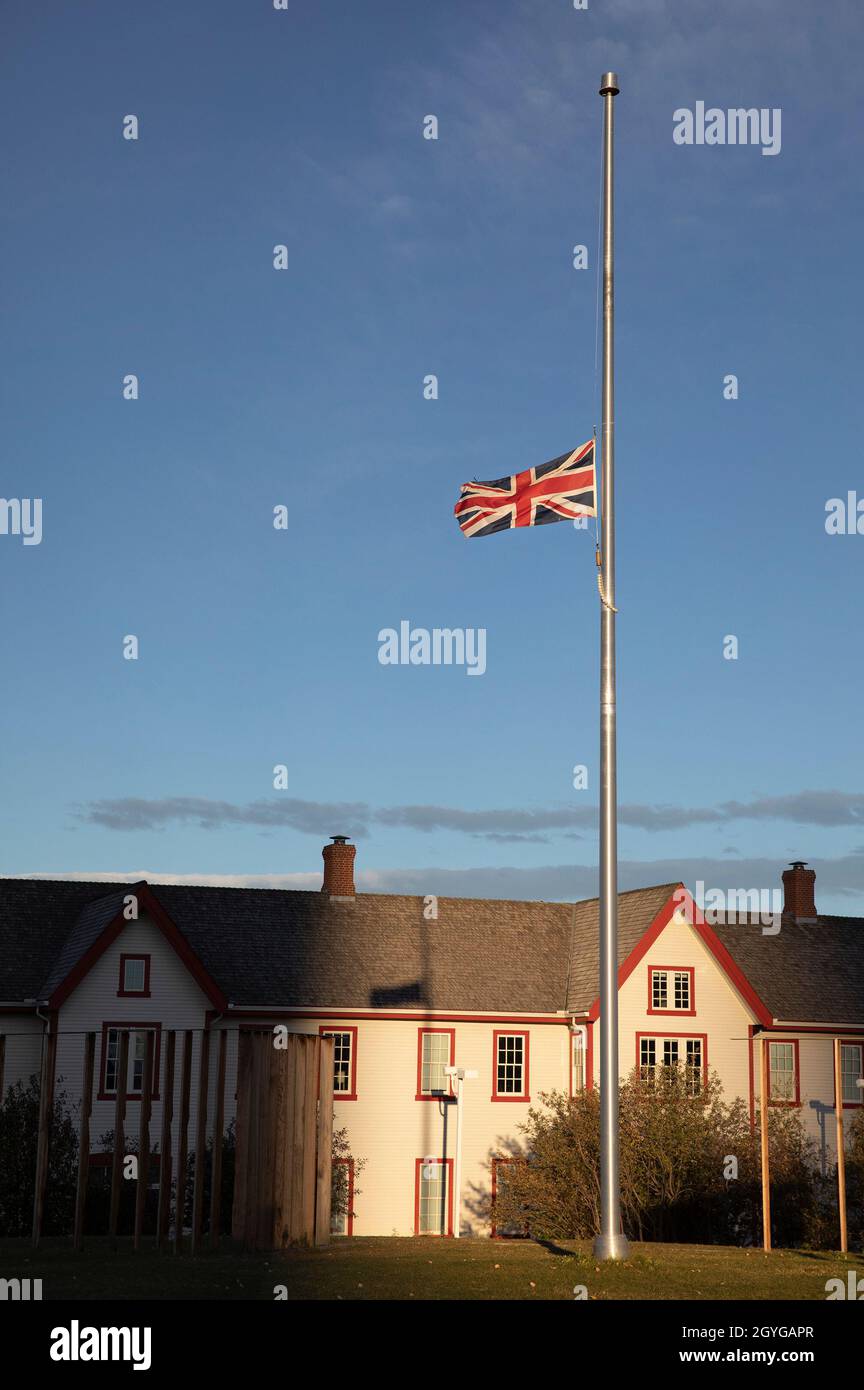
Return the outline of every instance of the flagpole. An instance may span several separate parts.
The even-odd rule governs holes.
[[[602,577],[601,637],[599,933],[600,957],[600,1106],[601,1226],[594,1243],[594,1255],[603,1259],[626,1259],[629,1245],[621,1229],[619,1163],[617,935],[618,919],[615,618],[614,448],[614,304],[613,291],[614,99],[619,90],[617,74],[604,72],[599,91],[604,100],[603,181],[603,363],[602,388],[602,498],[601,542]]]

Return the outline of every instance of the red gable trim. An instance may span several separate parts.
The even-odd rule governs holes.
[[[773,1021],[771,1014],[728,951],[708,924],[686,887],[682,883],[674,891],[618,970],[618,986],[619,990],[647,954],[679,908],[684,910],[685,917],[758,1020],[765,1026],[770,1026]],[[596,1021],[600,1012],[600,999],[598,994],[589,1011],[589,1018]]]
[[[136,896],[140,913],[142,909],[151,918],[203,992],[219,1012],[227,1012],[228,1000],[210,976],[181,933],[145,881],[129,886],[127,896]],[[118,937],[127,923],[122,907],[89,949],[76,963],[65,978],[55,989],[47,1003],[51,1009],[59,1008]]]

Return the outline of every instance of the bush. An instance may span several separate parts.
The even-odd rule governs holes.
[[[351,1194],[349,1178],[349,1164],[353,1164],[354,1178],[353,1196],[355,1200],[360,1191],[356,1180],[365,1165],[365,1159],[355,1160],[351,1152],[347,1128],[333,1131],[332,1142],[331,1213],[331,1218],[354,1216],[353,1206],[349,1207],[349,1198]]]
[[[669,1068],[647,1082],[635,1070],[620,1088],[620,1166],[623,1226],[639,1240],[749,1245],[761,1240],[761,1178],[758,1125],[753,1133],[747,1106],[740,1098],[726,1103],[719,1080],[708,1075],[697,1098],[685,1073]],[[494,1217],[497,1228],[526,1226],[539,1239],[578,1239],[596,1233],[600,1221],[599,1092],[593,1088],[573,1098],[556,1091],[540,1096],[543,1108],[532,1107],[524,1126],[524,1162],[510,1164],[496,1199]],[[787,1247],[808,1242],[819,1227],[825,1187],[815,1172],[814,1147],[805,1134],[797,1110],[769,1110],[773,1241]]]
[[[40,1099],[39,1077],[32,1075],[26,1084],[19,1080],[8,1088],[0,1105],[0,1236],[26,1236],[32,1231]],[[62,1235],[70,1232],[73,1226],[78,1163],[78,1139],[73,1110],[68,1107],[66,1093],[59,1088],[55,1094],[52,1116],[48,1171],[42,1229],[44,1235]]]

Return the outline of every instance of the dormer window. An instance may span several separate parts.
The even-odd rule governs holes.
[[[120,972],[119,976],[118,997],[150,997],[150,956],[123,954],[120,958]]]

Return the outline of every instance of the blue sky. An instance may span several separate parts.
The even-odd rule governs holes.
[[[811,861],[821,909],[864,913],[861,588],[864,536],[825,534],[825,501],[863,487],[860,377],[862,157],[858,95],[864,19],[854,3],[591,0],[585,12],[563,0],[291,1],[286,13],[261,0],[26,5],[7,6],[0,116],[7,134],[4,175],[3,496],[43,499],[42,544],[0,535],[0,588],[5,659],[0,872],[317,885],[326,836],[354,833],[360,885],[385,890],[551,898],[596,891],[598,616],[592,537],[566,524],[466,541],[451,515],[461,482],[516,472],[575,447],[599,420],[594,356],[601,71],[617,68],[617,402],[620,859],[623,888],[678,878],[720,887],[774,887],[786,860]],[[381,666],[377,633],[406,619],[417,627],[486,628],[488,669]],[[675,145],[672,112],[706,105],[782,109],[782,150]],[[589,246],[589,270],[571,268],[573,245]],[[141,381],[138,401],[121,396],[127,372]],[[588,789],[572,789],[575,763],[588,765]],[[125,635],[139,637],[139,660],[123,660]],[[273,270],[273,245],[288,246],[288,269]],[[128,113],[139,117],[138,141],[121,138]],[[426,115],[438,116],[439,140],[421,138]],[[739,659],[723,660],[725,635],[739,637]],[[723,400],[726,374],[738,375],[739,399]],[[438,375],[439,399],[424,400],[423,378]],[[274,765],[288,767],[287,789],[273,790]],[[272,527],[276,505],[288,507],[287,530]]]

